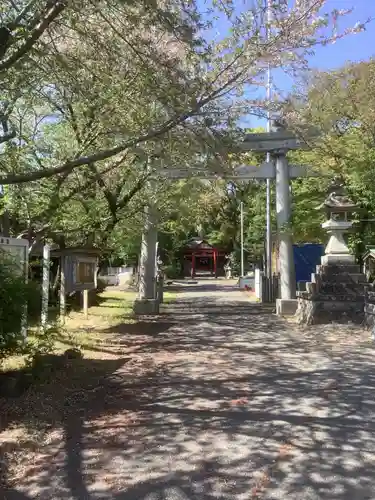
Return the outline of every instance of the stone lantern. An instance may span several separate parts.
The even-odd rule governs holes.
[[[316,272],[312,274],[311,281],[306,284],[306,291],[298,292],[298,302],[297,319],[299,323],[310,324],[337,322],[346,322],[362,323],[364,318],[364,301],[366,278],[360,269],[359,265],[355,263],[355,257],[350,252],[345,240],[345,234],[353,227],[349,216],[358,208],[346,194],[342,185],[335,184],[326,199],[318,209],[324,209],[328,220],[321,225],[329,235],[329,240],[325,250],[325,254],[321,259],[321,265],[316,267]]]
[[[324,208],[327,215],[328,220],[322,224],[322,228],[326,230],[329,236],[329,240],[325,250],[325,254],[322,258],[321,265],[330,265],[334,264],[338,265],[355,264],[355,257],[351,254],[346,242],[344,235],[351,229],[353,224],[350,220],[350,216],[358,207],[347,195],[342,184],[333,185],[327,198],[318,209]]]

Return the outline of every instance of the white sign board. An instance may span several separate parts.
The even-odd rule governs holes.
[[[14,261],[14,268],[15,272],[20,276],[24,276],[25,282],[29,281],[28,280],[28,259],[29,241],[24,239],[12,238],[0,236],[0,252],[4,252],[8,254]],[[25,306],[25,310],[21,322],[22,333],[25,339],[26,338],[27,332],[27,306]]]
[[[14,261],[15,265],[15,269],[21,276],[24,275],[25,277],[25,281],[27,281],[28,275],[28,254],[29,244],[28,240],[15,238],[9,238],[0,236],[0,250],[7,253]]]

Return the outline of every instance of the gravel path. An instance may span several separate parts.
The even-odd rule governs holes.
[[[55,422],[43,436],[43,447],[28,450],[26,461],[31,464],[4,495],[5,500],[214,500],[284,499],[289,500],[375,500],[375,402],[374,349],[366,332],[342,326],[319,327],[303,330],[272,315],[270,309],[252,302],[231,283],[220,281],[181,287],[178,302],[166,307],[166,311],[146,336],[132,332],[128,345],[132,353],[131,359],[118,363],[99,385],[90,390],[85,401]]]

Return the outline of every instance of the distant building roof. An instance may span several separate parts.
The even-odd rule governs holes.
[[[211,245],[205,240],[201,238],[197,237],[198,238],[193,238],[189,240],[185,246],[185,248],[193,249],[197,248],[206,249],[211,249],[215,248]]]
[[[365,252],[363,258],[366,258],[371,257],[375,259],[375,247],[368,247]]]
[[[51,244],[50,247],[51,257],[57,257],[62,255],[71,254],[77,254],[98,255],[101,253],[100,250],[90,247],[68,247],[61,250],[57,244]],[[30,254],[31,257],[38,257],[43,255],[43,247],[44,245],[42,241],[41,243],[35,246],[32,250]]]

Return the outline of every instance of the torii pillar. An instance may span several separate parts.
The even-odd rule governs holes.
[[[159,302],[156,291],[157,267],[158,227],[157,229],[158,215],[158,211],[154,200],[155,196],[155,186],[153,182],[149,180],[148,185],[148,195],[149,199],[145,209],[145,221],[142,235],[139,274],[139,284],[138,297],[134,302],[133,309],[136,315],[153,315],[159,313]]]
[[[294,301],[287,307],[294,309],[296,294],[296,286],[293,247],[292,234],[290,226],[291,218],[291,207],[290,178],[289,165],[285,154],[279,153],[275,155],[276,173],[276,209],[278,236],[279,262],[280,264],[280,297],[279,301],[285,301],[282,303],[278,302],[277,305],[280,309],[285,308],[287,301]]]

